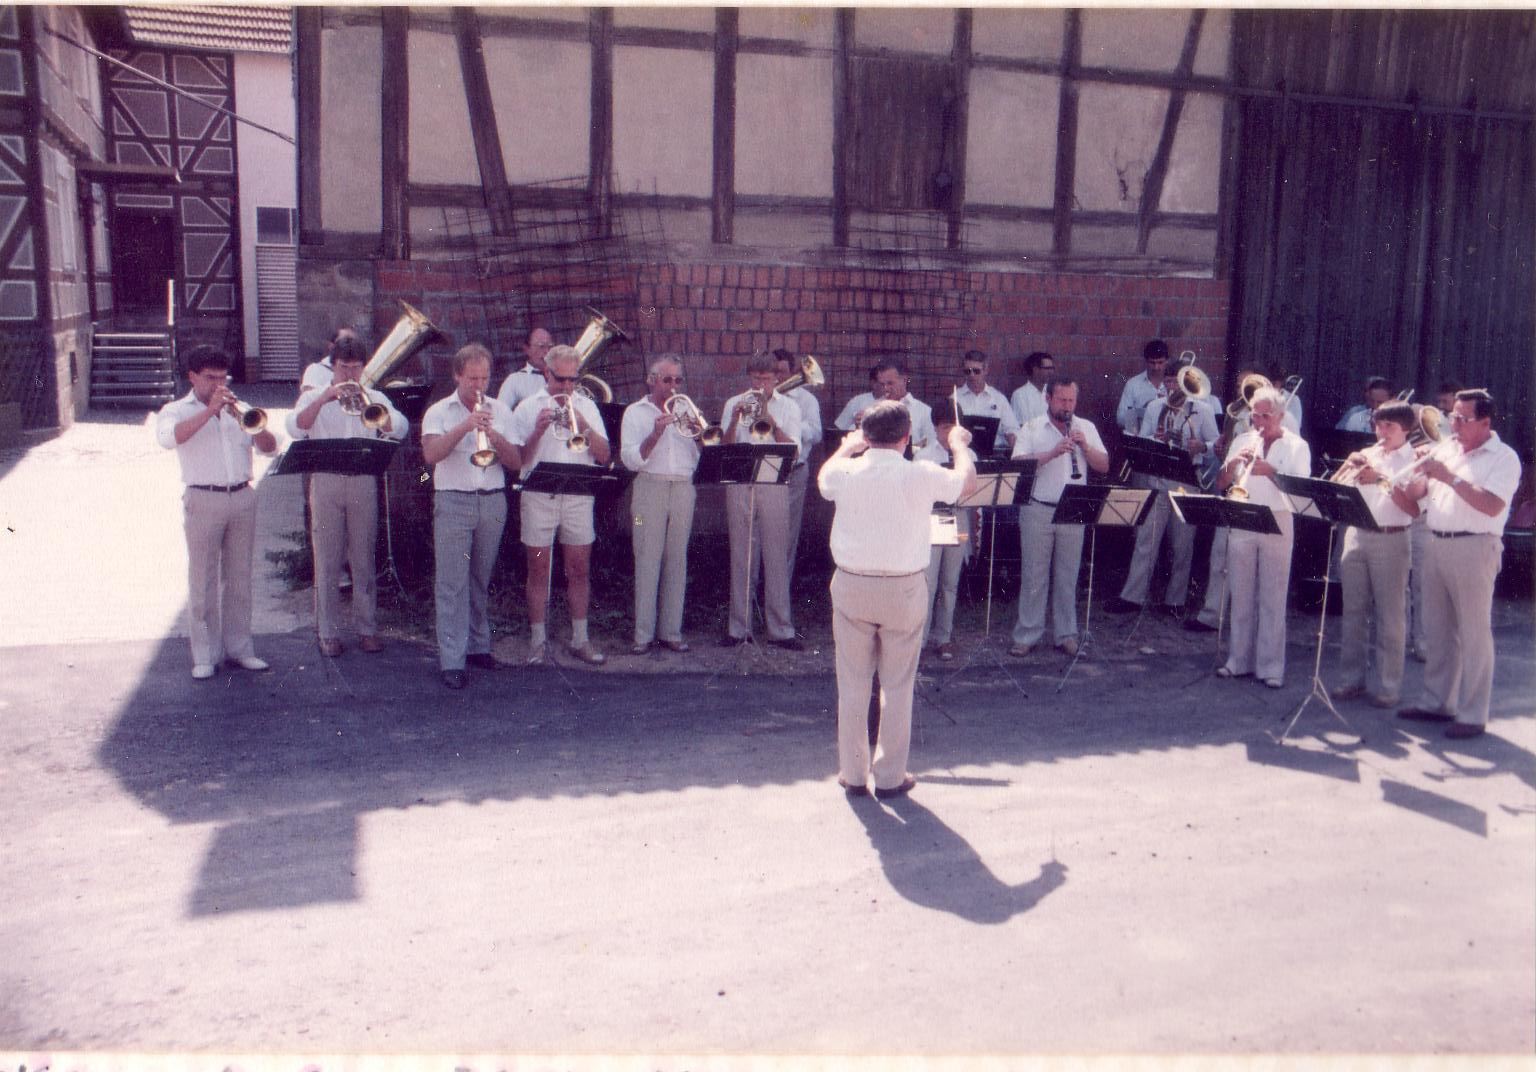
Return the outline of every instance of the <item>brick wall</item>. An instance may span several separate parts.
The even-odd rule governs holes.
[[[615,282],[610,296],[635,322],[619,321],[635,345],[602,357],[598,371],[613,383],[622,402],[639,394],[644,358],[672,350],[688,359],[688,393],[711,413],[745,384],[745,362],[754,351],[780,347],[817,356],[829,378],[821,395],[828,420],[848,397],[865,389],[867,368],[880,355],[903,355],[913,375],[913,393],[934,404],[948,395],[961,354],[971,348],[993,355],[991,382],[1009,394],[1022,380],[1023,358],[1034,349],[1048,350],[1081,385],[1079,411],[1103,427],[1110,424],[1124,378],[1140,372],[1144,341],[1161,336],[1175,353],[1191,348],[1219,392],[1224,379],[1229,290],[1226,280],[1018,272],[908,271],[767,265],[637,264],[630,278]],[[375,323],[382,332],[395,320],[393,299],[404,297],[462,340],[466,324],[480,324],[478,310],[466,309],[467,299],[492,302],[499,287],[512,294],[540,284],[534,277],[486,280],[453,263],[379,262],[375,269]],[[499,363],[512,364],[513,353],[497,353]],[[446,378],[445,367],[434,367],[433,376]]]

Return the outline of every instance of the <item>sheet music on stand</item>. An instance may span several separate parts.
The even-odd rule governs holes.
[[[399,443],[391,439],[349,437],[295,440],[269,469],[269,475],[286,475],[296,473],[330,473],[344,475],[383,475],[399,447]]]
[[[564,495],[586,495],[593,496],[610,491],[621,491],[627,484],[632,474],[627,470],[572,463],[538,462],[515,487],[518,491]]]
[[[1359,487],[1316,478],[1292,476],[1278,473],[1270,478],[1288,499],[1296,516],[1315,518],[1333,524],[1352,526],[1371,531],[1378,531],[1379,527],[1363,497]]]
[[[1116,485],[1066,485],[1052,517],[1052,523],[1090,526],[1133,527],[1138,526],[1146,519],[1155,493],[1148,489],[1129,488]]]
[[[782,485],[788,482],[796,450],[795,444],[772,444],[732,443],[706,446],[701,448],[699,463],[694,472],[693,484],[749,485],[753,484]]]
[[[1037,467],[1037,462],[1026,460],[985,460],[976,462],[977,486],[974,492],[957,500],[955,508],[976,507],[989,508],[1019,506],[1028,502]]]
[[[1144,437],[1126,437],[1122,444],[1132,472],[1163,479],[1193,487],[1198,485],[1199,479],[1193,460],[1186,450]]]

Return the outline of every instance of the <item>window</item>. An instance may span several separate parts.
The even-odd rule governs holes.
[[[257,243],[267,245],[293,245],[296,228],[296,210],[291,208],[257,207],[256,212]]]

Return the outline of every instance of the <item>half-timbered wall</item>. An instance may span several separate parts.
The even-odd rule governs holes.
[[[235,109],[233,57],[227,54],[145,49],[117,54],[132,70],[105,65],[110,159],[118,163],[174,167],[183,179],[180,184],[158,188],[122,187],[112,194],[112,208],[170,212],[177,237],[177,342],[211,341],[241,353],[239,242],[234,121],[214,108]],[[162,88],[138,72],[169,82],[191,93],[191,97]]]

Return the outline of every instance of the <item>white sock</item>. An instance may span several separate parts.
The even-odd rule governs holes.
[[[571,625],[572,629],[572,646],[581,647],[588,644],[588,623],[586,619],[572,619]]]
[[[530,623],[531,633],[531,647],[536,648],[543,647],[547,641],[546,623],[540,622],[538,623]]]

